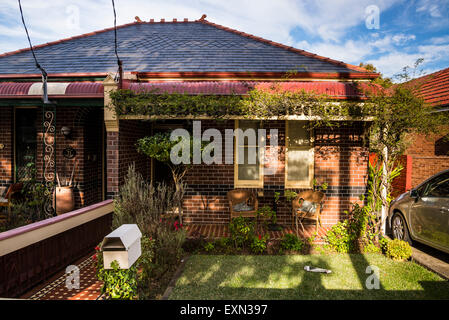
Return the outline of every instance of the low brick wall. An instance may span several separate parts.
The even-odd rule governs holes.
[[[33,287],[46,280],[78,259],[92,252],[95,247],[111,229],[113,206],[112,200],[108,200],[84,208],[8,231],[0,234],[0,297],[17,297]]]
[[[433,175],[441,171],[449,168],[449,156],[441,156],[425,157],[413,156],[413,164],[412,168],[413,171],[411,181],[412,187],[416,187],[422,182]]]

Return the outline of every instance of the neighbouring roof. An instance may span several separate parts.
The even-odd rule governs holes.
[[[331,73],[343,78],[350,73],[362,78],[372,78],[378,75],[362,68],[273,42],[203,20],[192,22],[135,22],[117,27],[118,40],[119,44],[118,53],[123,62],[123,70],[131,72],[162,73],[187,72],[246,72],[250,73],[267,72],[288,72],[295,71],[306,75],[310,73]],[[114,51],[114,29],[110,28],[95,32],[36,46],[35,52],[39,62],[49,74],[104,73],[117,71],[117,63]],[[24,49],[0,55],[0,76],[15,74],[38,74],[40,70],[36,69],[30,49]]]
[[[449,68],[444,69],[428,75],[412,80],[409,83],[413,85],[418,85],[419,94],[426,102],[431,104],[435,106],[449,106]]]
[[[194,95],[229,95],[233,94],[242,95],[254,88],[271,90],[273,87],[273,82],[259,81],[190,81],[188,82],[182,81],[166,82],[132,83],[125,82],[124,88],[129,89],[134,92],[165,93],[180,93]],[[322,81],[318,82],[290,81],[277,83],[275,88],[279,90],[294,91],[298,91],[303,90],[309,93],[324,94],[336,99],[356,99],[364,97],[355,83],[347,82]],[[52,83],[48,83],[48,93],[50,97],[72,98],[77,97],[84,98],[103,97],[103,84],[98,82],[56,82]],[[0,82],[0,98],[39,98],[42,94],[42,82]]]

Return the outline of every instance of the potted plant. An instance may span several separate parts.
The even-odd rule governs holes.
[[[53,207],[57,215],[63,214],[69,212],[73,210],[75,206],[74,194],[73,189],[73,179],[76,166],[76,162],[74,162],[73,168],[71,174],[70,179],[65,178],[62,184],[58,174],[56,172],[57,185],[53,194]]]

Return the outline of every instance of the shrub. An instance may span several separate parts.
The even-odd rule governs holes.
[[[382,237],[381,239],[380,237],[379,244],[380,248],[383,254],[384,253],[385,255],[387,248],[387,246],[390,241],[388,238],[384,237]]]
[[[223,237],[216,240],[215,241],[215,247],[220,248],[226,249],[227,248],[232,245],[232,241],[231,239],[226,237]]]
[[[155,186],[145,181],[141,174],[135,171],[134,165],[130,165],[124,183],[120,188],[119,196],[114,201],[113,229],[125,224],[137,224],[143,235],[142,239],[151,239],[142,241],[142,254],[144,262],[142,262],[141,274],[139,278],[139,286],[142,285],[139,296],[147,296],[149,293],[149,289],[155,287],[149,285],[152,280],[159,281],[169,271],[175,268],[181,259],[184,252],[182,248],[186,238],[186,234],[181,223],[178,220],[166,215],[170,212],[174,212],[178,202],[177,195],[180,195],[172,187],[162,183]]]
[[[156,229],[158,229],[162,218],[166,212],[173,212],[176,207],[175,203],[176,199],[174,188],[162,183],[155,186],[146,182],[140,173],[136,172],[134,165],[130,165],[124,183],[120,188],[119,195],[114,201],[114,212],[112,225],[114,229],[124,224],[133,223],[137,224],[142,233],[146,234],[150,237],[155,238]]]
[[[118,261],[114,260],[111,264],[112,269],[104,269],[103,261],[103,257],[98,245],[96,248],[96,253],[93,257],[96,262],[96,273],[99,280],[103,282],[103,285],[101,289],[101,293],[105,294],[112,299],[131,300],[137,298],[137,262],[128,269],[119,269]]]
[[[240,216],[231,220],[229,227],[231,238],[236,248],[241,248],[251,243],[254,232],[254,222],[249,219],[250,218],[245,218]]]
[[[213,242],[206,242],[204,245],[204,249],[206,252],[210,252],[214,250],[215,248],[215,246]]]
[[[294,234],[285,234],[282,240],[281,241],[280,246],[282,250],[291,251],[301,251],[304,245],[304,242]]]
[[[123,300],[139,298],[146,298],[153,268],[154,246],[154,240],[142,235],[141,242],[142,254],[130,269],[120,269],[118,264],[115,260],[111,264],[112,269],[104,269],[103,256],[99,246],[95,247],[96,253],[93,257],[96,263],[96,270],[97,278],[103,282],[101,292],[106,294],[112,299],[121,299]]]
[[[154,248],[154,267],[152,271],[152,277],[158,278],[177,265],[184,253],[182,247],[186,237],[185,231],[181,229],[177,231],[171,229],[171,226],[162,224],[156,230],[154,241],[155,241]]]
[[[329,246],[336,251],[340,253],[347,253],[353,250],[353,242],[354,238],[349,234],[348,227],[348,221],[344,220],[343,222],[340,222],[333,226],[326,234],[325,238]]]
[[[256,211],[258,216],[266,219],[271,221],[271,223],[276,224],[277,222],[277,218],[276,213],[270,206],[266,205]]]
[[[406,242],[402,240],[396,239],[391,241],[387,242],[386,253],[387,257],[397,261],[402,261],[407,260],[411,257],[412,253],[412,250],[410,245]]]
[[[260,254],[264,252],[266,250],[267,246],[268,235],[266,234],[263,238],[260,234],[256,236],[255,236],[251,244],[251,249],[253,253]]]
[[[380,248],[372,243],[368,243],[368,244],[364,246],[363,251],[365,253],[380,253],[382,252]]]

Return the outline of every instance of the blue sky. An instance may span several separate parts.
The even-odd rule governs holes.
[[[401,72],[403,67],[412,65],[419,58],[425,58],[420,68],[423,74],[429,73],[449,67],[449,0],[391,0],[387,1],[365,0],[319,0],[315,1],[287,0],[145,0],[115,0],[118,24],[133,22],[136,15],[146,22],[153,17],[156,21],[162,18],[167,20],[188,18],[192,20],[200,18],[203,13],[207,14],[207,20],[321,55],[353,64],[364,62],[372,63],[388,77]],[[113,26],[113,14],[110,0],[22,0],[23,9],[33,44],[39,44]],[[27,47],[27,42],[21,22],[16,0],[0,0],[0,53]],[[378,29],[375,23],[377,16],[379,22]],[[376,9],[380,15],[375,15]]]

